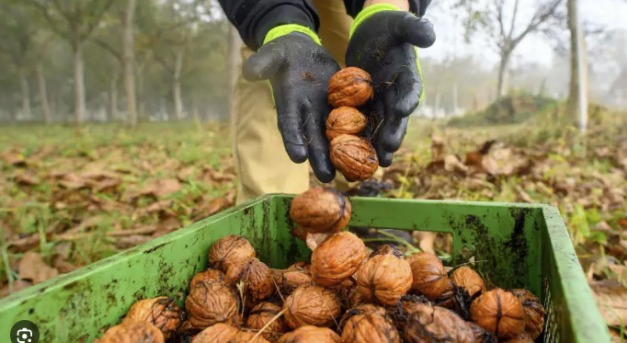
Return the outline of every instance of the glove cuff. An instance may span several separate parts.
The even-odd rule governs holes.
[[[385,11],[401,11],[400,8],[391,4],[379,3],[381,4],[376,4],[369,6],[358,13],[353,22],[350,29],[349,34],[349,40],[353,34],[357,27],[363,23],[367,19],[373,15],[380,12]]]
[[[285,25],[280,25],[273,28],[268,31],[264,39],[263,44],[264,45],[273,40],[291,33],[296,32],[302,33],[306,35],[312,39],[316,44],[321,45],[321,41],[317,34],[312,30],[308,27],[296,24],[283,24]]]

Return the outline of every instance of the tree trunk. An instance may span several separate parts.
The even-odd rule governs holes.
[[[506,73],[510,58],[511,54],[511,50],[506,52],[502,52],[499,67],[498,73],[497,96],[497,100],[504,95],[507,88],[507,73]]]
[[[77,126],[81,126],[83,122],[85,115],[85,95],[84,82],[83,59],[83,50],[82,42],[77,38],[74,42],[73,46],[74,60],[74,71],[75,93],[75,122]]]
[[[36,68],[38,81],[40,99],[45,121],[46,124],[50,124],[52,121],[52,117],[50,107],[48,100],[47,89],[43,67],[42,62],[38,63]]]
[[[136,83],[137,89],[137,112],[138,120],[143,116],[145,116],[145,106],[144,87],[144,83],[143,72],[145,64],[139,63],[137,66],[137,85]]]
[[[30,94],[30,90],[29,87],[28,78],[24,69],[20,67],[19,74],[21,87],[22,105],[22,114],[25,118],[30,119],[31,117]]]
[[[568,28],[570,32],[570,75],[569,92],[567,104],[567,116],[570,118],[575,118],[576,112],[579,102],[579,73],[578,46],[579,42],[577,28],[577,0],[567,0],[568,14]]]
[[[127,4],[124,23],[124,35],[123,39],[124,45],[123,57],[125,89],[126,93],[127,113],[127,117],[128,125],[132,127],[137,126],[137,114],[135,90],[135,67],[134,44],[133,20],[136,4],[136,0],[127,0]]]
[[[111,79],[110,84],[110,90],[109,94],[110,100],[109,119],[113,121],[117,120],[118,116],[118,76],[119,74],[117,68],[115,68],[114,74]]]
[[[175,110],[175,116],[176,120],[183,120],[183,108],[181,94],[181,75],[183,63],[184,51],[184,46],[180,46],[175,53],[175,66],[173,78],[173,90]]]

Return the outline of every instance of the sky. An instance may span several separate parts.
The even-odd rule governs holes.
[[[450,56],[461,56],[471,54],[485,59],[487,63],[493,64],[498,61],[498,54],[482,39],[473,40],[471,44],[464,43],[463,29],[460,18],[455,18],[443,3],[451,1],[434,0],[428,10],[426,17],[433,22],[436,32],[436,43],[428,49],[421,50],[421,56],[441,59]],[[588,21],[596,25],[603,24],[608,30],[619,29],[627,29],[627,1],[621,0],[579,0],[580,8],[580,15]],[[525,38],[517,48],[512,63],[529,62],[535,62],[543,65],[550,66],[555,55],[553,48],[542,36],[530,35]],[[520,2],[521,12],[520,24],[525,23],[533,12],[538,0]]]

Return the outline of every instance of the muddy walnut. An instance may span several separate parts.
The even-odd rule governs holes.
[[[330,141],[334,138],[341,134],[345,134],[356,135],[362,132],[367,127],[367,120],[364,114],[355,108],[343,106],[332,110],[326,122],[326,133],[327,137]]]
[[[545,311],[538,298],[532,293],[525,289],[514,289],[510,292],[515,295],[522,304],[525,317],[525,331],[533,341],[539,337],[543,330],[545,315]]]
[[[365,71],[359,68],[353,67],[348,67],[339,71],[330,78],[328,90],[328,98],[329,104],[335,108],[343,106],[358,107],[366,103],[372,97],[374,93],[371,76]]]
[[[367,260],[359,269],[356,274],[357,291],[362,297],[363,301],[380,303],[380,304],[392,306],[396,304],[403,295],[409,291],[412,285],[412,273],[409,263],[403,259],[391,254],[385,254],[383,255],[377,255]]]
[[[311,259],[311,272],[313,280],[316,284],[327,287],[337,285],[347,278],[354,274],[358,269],[366,256],[366,246],[360,238],[351,232],[343,231],[332,235],[325,240],[313,251]]]
[[[314,187],[296,196],[292,201],[290,207],[290,218],[300,227],[310,233],[330,233],[337,232],[344,228],[349,222],[352,208],[348,199],[336,190],[328,187]]]
[[[493,333],[500,339],[510,339],[515,337],[523,332],[525,328],[524,312],[522,305],[516,296],[510,292],[498,288],[483,293],[471,303],[470,313],[472,320],[488,331]]]
[[[166,340],[170,338],[178,328],[181,323],[183,316],[183,310],[169,297],[162,296],[155,298],[141,300],[133,304],[127,313],[124,320],[135,320],[144,321],[153,325],[159,329],[163,334]]]
[[[331,290],[319,286],[309,285],[299,286],[290,296],[285,299],[283,306],[285,322],[290,328],[295,329],[302,326],[311,325],[325,327],[330,327],[341,313],[341,307],[340,300],[336,293]]]
[[[342,327],[342,339],[344,342],[365,343],[400,343],[400,337],[392,319],[386,312],[384,308],[369,304],[363,304],[347,311],[340,323],[340,327]]]
[[[126,320],[120,324],[109,328],[98,342],[101,343],[133,343],[137,342],[154,343],[164,343],[165,341],[163,334],[158,328],[142,320]]]
[[[340,134],[331,141],[330,146],[330,159],[333,164],[344,176],[350,182],[366,180],[373,176],[377,169],[379,161],[375,150],[371,143],[365,139],[354,135]]]

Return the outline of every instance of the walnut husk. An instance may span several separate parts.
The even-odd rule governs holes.
[[[181,308],[175,303],[173,299],[165,296],[162,296],[154,298],[141,300],[133,304],[127,313],[124,320],[137,320],[144,321],[153,325],[159,329],[163,334],[166,340],[172,337],[182,322],[184,314]]]
[[[349,223],[352,208],[349,200],[343,195],[335,189],[328,187],[313,187],[293,198],[290,205],[290,217],[296,225],[300,227],[309,233],[332,233],[337,232],[344,228]]]
[[[327,287],[337,285],[357,271],[366,255],[366,247],[362,240],[355,234],[347,231],[343,231],[330,236],[320,244],[312,253],[310,270],[312,275],[312,279],[316,284]]]
[[[365,129],[367,125],[367,120],[364,114],[355,108],[344,106],[332,110],[326,121],[326,135],[329,141],[341,134],[346,134],[357,135]]]
[[[414,343],[422,343],[426,342],[441,343],[475,343],[475,338],[471,329],[462,318],[452,311],[442,307],[432,305],[428,303],[416,302],[402,302],[403,306],[403,311],[396,315],[396,321],[400,328],[402,336],[405,342]]]
[[[480,326],[476,323],[470,321],[466,321],[467,324],[471,329],[475,338],[475,343],[498,343],[498,340],[495,335],[487,331]]]
[[[379,163],[376,151],[370,142],[363,138],[354,135],[340,134],[330,142],[330,160],[339,172],[340,171],[349,182],[360,181],[366,180],[372,177],[378,169]]]
[[[189,294],[185,300],[185,307],[187,314],[187,318],[183,325],[183,330],[201,330],[218,323],[225,323],[229,324],[233,323],[237,314],[239,304],[237,296],[232,289],[222,282],[218,281],[204,281],[197,284],[191,289]]]
[[[230,286],[239,285],[243,291],[244,300],[250,304],[255,304],[262,300],[266,299],[273,295],[275,290],[271,269],[257,258],[252,258],[243,264],[231,267],[227,272],[226,279],[226,284]]]
[[[532,293],[525,289],[513,289],[511,291],[518,299],[521,302],[525,316],[525,330],[532,340],[536,340],[541,334],[543,330],[545,317],[545,312],[544,308],[537,297]]]
[[[208,258],[210,266],[226,273],[230,267],[240,265],[247,261],[247,260],[256,256],[255,250],[247,239],[238,235],[229,235],[217,240],[211,247],[209,251]]]
[[[426,252],[421,252],[411,255],[408,259],[412,272],[413,277],[412,290],[416,291],[424,295],[430,300],[435,301],[444,293],[450,289],[450,281],[442,263],[434,254]]]
[[[369,304],[362,304],[346,312],[340,323],[340,327],[342,327],[342,342],[367,343],[401,343],[400,336],[391,317],[387,314],[385,309],[381,307]]]
[[[342,343],[342,339],[337,333],[330,329],[325,327],[319,327],[308,325],[306,326],[302,326],[293,331],[286,333],[279,339],[278,343]]]
[[[355,276],[356,282],[358,287],[356,291],[362,295],[362,300],[369,302],[376,302],[380,304],[392,306],[396,304],[403,295],[411,288],[412,282],[412,275],[410,266],[408,262],[391,254],[384,254],[375,256],[371,258],[359,268]]]
[[[134,343],[138,342],[153,343],[164,343],[165,341],[163,334],[157,327],[143,320],[136,320],[130,319],[108,329],[98,342],[101,343]]]
[[[281,311],[281,306],[270,302],[261,302],[251,310],[246,320],[246,327],[254,331],[261,330],[267,324],[272,321],[262,332],[262,336],[267,340],[273,342],[277,341],[287,329],[287,327],[282,317],[275,318]]]
[[[374,92],[371,75],[362,69],[355,67],[347,67],[339,71],[332,76],[329,81],[328,94],[328,103],[335,108],[343,106],[359,107],[372,98]]]
[[[522,305],[516,296],[509,292],[498,288],[483,293],[471,303],[470,313],[472,320],[488,331],[493,333],[500,339],[510,339],[515,337],[524,331],[525,327],[524,313]]]
[[[330,327],[340,315],[341,309],[340,300],[336,293],[331,290],[315,285],[304,285],[298,287],[293,293],[286,298],[283,306],[285,322],[292,329],[307,325],[326,327]]]

